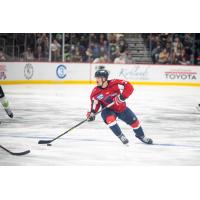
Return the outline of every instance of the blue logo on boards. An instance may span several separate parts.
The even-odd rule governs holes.
[[[56,73],[58,77],[58,78],[63,79],[66,77],[67,73],[67,67],[64,65],[59,65],[57,68]]]

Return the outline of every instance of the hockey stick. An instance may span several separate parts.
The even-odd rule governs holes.
[[[51,145],[49,144],[61,137],[66,134],[72,130],[76,128],[87,121],[87,119],[85,119],[79,123],[71,128],[65,132],[61,134],[53,139],[49,140],[39,140],[38,144],[44,144]],[[105,107],[101,110],[96,113],[95,116],[100,113],[107,108],[112,107],[110,106],[114,105],[114,102],[112,102],[112,103]]]
[[[4,150],[10,154],[16,156],[20,156],[25,155],[31,152],[30,151],[30,150],[25,151],[21,152],[16,152],[18,153],[14,152],[13,152],[9,150],[1,145],[0,144],[0,148]]]

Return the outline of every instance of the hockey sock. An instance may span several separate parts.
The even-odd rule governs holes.
[[[144,137],[144,133],[142,128],[141,125],[140,121],[137,119],[137,120],[132,123],[134,124],[131,124],[131,128],[132,127],[134,132],[135,132],[136,135],[134,136],[139,137]]]
[[[116,136],[119,137],[122,133],[120,128],[118,124],[116,124],[114,125],[109,127]]]
[[[135,131],[136,137],[144,137],[144,133],[142,127],[141,126],[137,129],[133,129],[134,133]]]

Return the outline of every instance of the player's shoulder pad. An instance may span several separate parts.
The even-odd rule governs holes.
[[[110,80],[110,85],[119,84],[126,84],[128,81],[123,80],[119,79],[114,79]]]
[[[95,87],[94,87],[91,93],[91,97],[96,95],[96,94],[100,92],[99,87],[97,86]]]

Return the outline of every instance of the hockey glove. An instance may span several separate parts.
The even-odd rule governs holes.
[[[93,112],[87,112],[86,118],[87,116],[87,121],[90,121],[88,122],[93,121],[95,120],[95,113]]]
[[[125,102],[125,98],[120,94],[120,95],[115,96],[113,100],[115,104],[115,105],[119,105]]]

